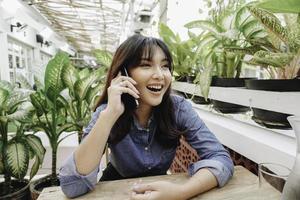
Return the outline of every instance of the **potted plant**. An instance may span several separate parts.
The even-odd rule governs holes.
[[[31,126],[32,114],[32,106],[29,102],[29,95],[33,91],[24,89],[18,88],[8,82],[2,80],[0,83],[0,137],[0,174],[4,174],[4,182],[0,182],[0,199],[30,199],[29,186],[29,181],[24,178],[28,170],[30,160],[34,161],[33,165],[30,172],[30,180],[36,174],[44,159],[45,149],[42,144],[40,138],[32,134],[25,134],[25,131],[29,130]],[[17,132],[13,134],[8,134],[8,124],[15,126]]]
[[[300,58],[300,40],[299,1],[295,0],[290,0],[286,2],[282,2],[269,0],[268,1],[264,1],[255,6],[249,6],[248,8],[252,15],[257,18],[267,31],[269,35],[268,39],[272,47],[261,44],[263,50],[257,51],[248,62],[251,64],[258,65],[267,69],[271,79],[253,80],[246,81],[247,88],[252,89],[284,92],[285,91],[300,91],[300,81],[297,77],[297,73],[299,73],[300,65],[299,66]],[[254,115],[253,118],[257,123],[270,128],[280,128],[282,129],[291,128],[287,120],[288,114],[284,114],[276,112],[263,110],[264,109],[253,108]],[[284,13],[299,13],[297,14],[293,14],[284,17],[285,23],[285,27],[281,22],[279,18],[272,13],[266,10],[265,9],[269,9],[273,11]],[[298,11],[294,9],[298,7]],[[264,9],[258,7],[262,6]]]
[[[30,95],[31,102],[34,107],[34,119],[32,123],[34,131],[43,131],[46,135],[49,141],[51,147],[52,153],[52,163],[51,174],[38,180],[31,183],[30,188],[32,194],[32,198],[36,199],[44,187],[55,186],[59,185],[59,180],[58,180],[56,171],[57,169],[56,164],[57,160],[57,152],[59,145],[64,139],[72,134],[71,131],[76,130],[73,123],[69,121],[67,109],[69,105],[68,101],[63,97],[62,92],[65,88],[65,86],[62,79],[63,69],[70,64],[70,61],[67,54],[60,52],[55,55],[55,56],[47,65],[45,72],[44,81],[44,85],[35,78],[35,83],[37,90]],[[71,132],[64,137],[60,137],[63,132]]]
[[[202,38],[201,45],[202,54],[204,55],[203,60],[205,67],[204,71],[200,74],[199,79],[200,87],[203,95],[206,99],[208,96],[210,86],[233,87],[244,87],[244,79],[240,79],[242,70],[243,60],[247,51],[257,51],[256,46],[251,45],[251,41],[260,36],[265,36],[263,28],[256,19],[252,17],[245,6],[240,4],[244,2],[232,1],[226,3],[222,1],[217,3],[217,6],[211,9],[211,15],[209,19],[205,20],[198,20],[187,23],[185,27],[189,29],[199,28],[205,31]],[[225,103],[221,101],[213,100],[214,108],[224,113],[246,112],[250,108],[234,104]],[[233,51],[232,48],[243,48],[243,51]]]

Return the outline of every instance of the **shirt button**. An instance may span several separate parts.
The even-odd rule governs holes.
[[[148,132],[151,130],[148,128],[145,130]]]
[[[143,148],[147,151],[148,151],[148,147]]]
[[[152,167],[148,167],[149,171],[151,168]]]

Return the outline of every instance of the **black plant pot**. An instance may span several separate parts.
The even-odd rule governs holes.
[[[193,102],[197,104],[199,104],[206,105],[211,103],[211,100],[209,99],[205,100],[205,98],[200,96],[194,96],[192,99]]]
[[[60,184],[59,179],[57,178],[53,180],[52,176],[50,175],[49,175],[34,181],[30,184],[30,188],[32,200],[36,200],[41,193],[44,188],[55,186],[59,186]]]
[[[259,90],[274,91],[283,92],[300,91],[300,79],[273,79],[269,80],[246,80],[245,82],[247,90],[248,89]],[[253,115],[252,119],[257,123],[268,128],[283,129],[291,129],[291,127],[287,119],[290,115],[282,113],[255,108],[253,108]]]
[[[231,113],[243,113],[248,111],[251,109],[248,107],[243,106],[236,104],[234,104],[216,100],[212,100],[213,106],[214,109],[222,113],[228,114]],[[223,78],[213,77],[212,79],[211,86],[222,87],[245,87],[245,80],[252,79],[254,78]]]
[[[0,183],[0,200],[29,200],[31,199],[30,194],[29,185],[29,181],[25,180],[20,181],[18,180],[12,180],[11,183],[12,189],[8,194],[4,192],[7,191],[8,191],[6,187],[5,189],[4,182]]]

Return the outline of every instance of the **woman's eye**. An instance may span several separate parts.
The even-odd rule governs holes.
[[[151,67],[151,65],[149,64],[143,63],[145,64],[140,64],[141,67]]]
[[[164,65],[161,67],[165,70],[169,70],[169,65]]]

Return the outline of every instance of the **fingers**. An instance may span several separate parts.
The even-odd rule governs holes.
[[[130,77],[125,76],[121,76],[119,73],[118,76],[112,80],[112,83],[115,84],[119,84],[120,82],[127,81],[131,82],[134,86],[135,85],[137,84],[135,80],[134,80]]]
[[[138,90],[136,89],[132,82],[131,82],[127,80],[121,82],[118,84],[122,87],[127,87],[132,89],[136,94],[140,94]]]
[[[138,185],[134,185],[132,188],[133,191],[137,193],[146,193],[144,192],[149,191],[154,190],[154,189],[151,184],[136,184]]]
[[[139,97],[139,96],[135,91],[130,88],[126,87],[120,87],[120,91],[123,93],[127,93],[131,95],[135,98],[138,99]]]
[[[134,192],[132,192],[131,197],[130,199],[133,200],[149,200],[153,199],[152,191],[146,191],[146,192],[142,194],[138,194]]]

